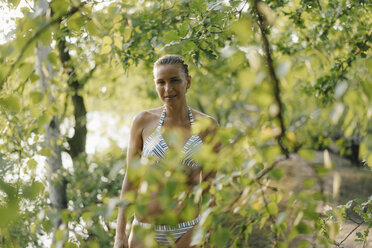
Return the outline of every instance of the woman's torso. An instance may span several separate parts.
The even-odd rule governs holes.
[[[168,125],[165,107],[152,110],[148,113],[151,117],[144,128],[142,134],[143,144],[141,157],[154,159],[160,163],[152,164],[145,173],[164,175],[160,181],[149,183],[146,181],[147,194],[141,195],[144,186],[142,180],[139,190],[137,200],[146,207],[145,214],[136,214],[136,218],[140,221],[149,223],[164,224],[167,219],[178,222],[188,221],[195,218],[199,213],[199,201],[185,195],[179,198],[180,192],[185,192],[192,191],[194,187],[200,183],[200,166],[193,158],[193,154],[199,149],[202,144],[202,140],[200,136],[192,133],[192,127],[195,117],[195,113],[190,108],[188,111],[189,121],[181,125],[169,127]],[[169,150],[180,152],[181,163],[169,165],[171,166],[182,166],[176,169],[181,170],[186,177],[186,182],[182,182],[171,176],[167,176],[167,174],[162,163],[166,160]],[[180,138],[176,141],[172,143],[170,137],[174,136],[177,132]],[[164,132],[166,130],[170,131],[168,137]]]

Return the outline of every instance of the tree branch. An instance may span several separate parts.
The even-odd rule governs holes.
[[[248,1],[249,0],[245,1],[242,7],[238,12],[238,19],[242,18],[241,17],[242,11],[243,11],[245,7],[248,2]]]
[[[278,163],[283,161],[287,159],[280,159],[278,160],[277,160],[270,166],[262,170],[261,173],[254,178],[254,180],[258,181],[264,176],[278,165]]]
[[[86,2],[82,2],[78,6],[71,8],[71,10],[51,21],[44,26],[35,33],[26,43],[22,48],[18,56],[13,64],[12,63],[9,70],[0,83],[0,90],[2,89],[5,82],[15,69],[17,64],[20,62],[26,51],[32,43],[38,39],[48,28],[55,24],[59,23],[63,20],[66,19],[71,16],[75,13],[82,7],[86,4]]]
[[[320,4],[319,0],[317,0],[317,2],[320,12],[322,9],[322,8]]]
[[[261,184],[260,186],[260,190],[262,197],[262,198],[264,202],[266,211],[269,213],[269,218],[273,225],[275,225],[275,220],[269,210],[268,205],[269,204],[267,200],[264,191],[265,193],[265,191],[262,186]],[[275,231],[274,234],[274,240],[276,244],[278,241],[278,235]]]
[[[363,221],[357,225],[343,240],[341,242],[337,243],[336,244],[337,247],[341,247],[340,246],[351,234],[363,224],[364,224],[364,221]]]
[[[278,107],[278,112],[276,117],[279,121],[281,130],[278,136],[277,135],[277,140],[282,152],[286,158],[289,158],[289,153],[288,149],[284,146],[283,142],[283,138],[285,134],[286,130],[283,117],[283,104],[281,100],[280,93],[280,83],[275,71],[272,58],[271,53],[270,45],[266,35],[267,30],[266,25],[264,22],[264,16],[259,10],[257,5],[261,1],[255,0],[254,3],[253,10],[257,17],[257,21],[260,31],[261,31],[262,41],[263,42],[262,47],[265,54],[267,64],[269,73],[273,84],[275,101]]]

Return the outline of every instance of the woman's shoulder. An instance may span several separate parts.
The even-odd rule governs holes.
[[[144,110],[136,114],[133,120],[133,125],[137,125],[142,126],[156,119],[158,119],[161,114],[162,110],[162,107],[157,107],[159,108],[147,109],[149,110]]]
[[[209,115],[194,109],[190,109],[192,110],[192,113],[196,121],[201,120],[208,120],[210,121],[212,125],[219,126],[219,125],[216,119],[213,117]]]

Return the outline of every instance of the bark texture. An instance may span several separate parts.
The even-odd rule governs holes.
[[[60,139],[60,134],[58,118],[54,115],[46,127],[45,138],[45,148],[49,149],[50,153],[46,160],[48,174],[47,175],[49,187],[49,195],[52,207],[58,211],[60,211],[67,208],[66,181],[61,172],[62,168],[61,148],[58,144],[58,140]],[[39,43],[36,49],[36,71],[40,78],[39,80],[40,90],[47,95],[50,103],[55,102],[50,84],[53,74],[52,67],[47,58],[47,57],[51,50],[50,46],[47,46]],[[39,15],[43,15],[47,17],[47,20],[50,16],[49,5],[46,0],[41,0],[36,3],[35,9],[35,13]],[[59,218],[55,220],[55,230],[57,230],[62,220]],[[53,239],[53,243],[57,243],[55,237]]]
[[[80,95],[80,91],[85,83],[80,82],[76,76],[75,69],[71,62],[71,57],[70,57],[68,48],[65,41],[64,37],[61,37],[58,46],[59,52],[59,56],[64,68],[69,75],[69,79],[68,83],[70,91],[71,97],[72,102],[74,107],[74,116],[75,124],[74,128],[75,132],[72,138],[68,140],[70,148],[69,152],[72,159],[77,157],[85,151],[87,131],[86,122],[86,115],[87,113],[84,101],[84,98]],[[93,73],[94,69],[90,72]]]

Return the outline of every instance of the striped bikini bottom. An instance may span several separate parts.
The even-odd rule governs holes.
[[[179,224],[173,226],[169,225],[155,225],[138,221],[135,217],[132,225],[139,226],[149,229],[152,228],[155,232],[155,237],[158,244],[162,246],[172,246],[179,239],[189,230],[198,223],[200,219],[200,215],[193,219],[194,220],[178,223]]]

